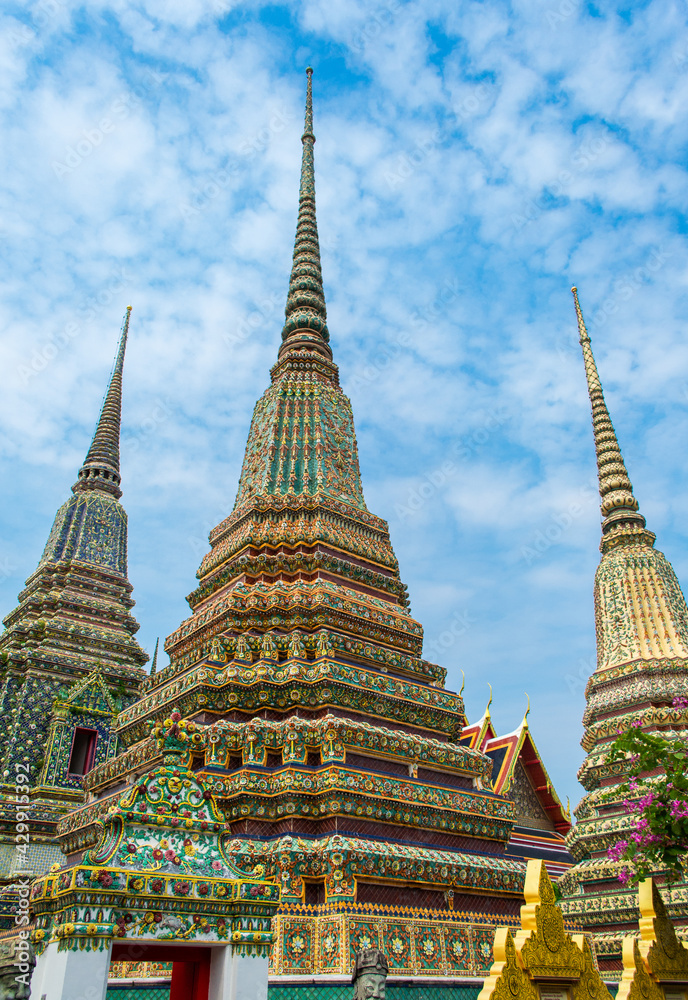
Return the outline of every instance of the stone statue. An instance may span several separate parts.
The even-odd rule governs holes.
[[[378,948],[370,948],[357,952],[352,980],[354,987],[353,1000],[385,1000],[386,988],[386,979],[388,971],[388,962],[386,956]]]

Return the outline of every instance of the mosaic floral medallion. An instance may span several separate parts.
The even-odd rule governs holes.
[[[492,962],[492,955],[494,936],[494,929],[477,929],[475,932],[475,951],[477,967],[479,972],[488,972]]]
[[[428,969],[436,969],[441,960],[441,946],[439,929],[432,928],[423,930],[417,935],[415,948],[416,954],[416,959],[421,968]]]
[[[470,950],[468,936],[468,932],[464,931],[458,931],[448,933],[445,945],[447,961],[450,967],[462,970],[468,970],[470,967]]]

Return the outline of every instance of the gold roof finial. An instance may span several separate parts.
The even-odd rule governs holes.
[[[464,690],[465,684],[465,673],[462,669],[462,684],[459,693],[460,697],[462,695]]]
[[[605,400],[587,329],[583,317],[575,285],[572,289],[591,407],[598,469],[599,487],[603,520],[602,530],[603,534],[616,525],[631,522],[643,528],[646,520],[639,512],[639,505],[633,494],[633,488],[625,466],[617,438]]]
[[[493,692],[492,685],[488,683],[489,691],[490,689],[490,694],[488,702],[486,707],[485,714],[487,717],[489,714],[489,710],[492,703],[493,697]]]
[[[527,726],[527,719],[530,712],[530,700],[529,696],[527,692],[525,692],[527,700],[527,706],[522,722],[522,726]]]

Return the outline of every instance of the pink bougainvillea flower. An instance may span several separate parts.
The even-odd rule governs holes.
[[[609,859],[618,861],[622,856],[628,847],[628,841],[624,840],[620,840],[615,844],[610,846],[607,851]]]

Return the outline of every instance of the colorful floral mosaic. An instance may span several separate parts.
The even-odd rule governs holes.
[[[475,970],[497,919],[508,921],[521,900],[525,865],[505,855],[514,825],[514,802],[492,789],[492,761],[485,753],[458,743],[466,721],[461,695],[444,689],[445,670],[422,659],[423,627],[412,617],[385,521],[367,511],[361,486],[351,405],[340,389],[326,326],[314,211],[311,132],[306,122],[301,205],[283,339],[268,389],[255,408],[235,507],[210,534],[210,550],[200,565],[198,587],[189,598],[191,614],[165,642],[171,665],[146,683],[140,698],[119,713],[116,730],[121,752],[117,762],[101,762],[86,783],[94,798],[61,820],[59,841],[69,855],[86,850],[80,878],[94,888],[111,877],[110,891],[143,891],[151,906],[128,922],[132,934],[142,933],[156,911],[170,924],[158,901],[175,899],[180,921],[201,898],[213,905],[220,890],[207,862],[231,865],[223,878],[273,880],[283,899],[276,920],[272,968],[306,977],[321,969],[347,971],[352,949],[370,940],[389,952],[404,925],[411,927],[395,967],[433,976],[458,968]],[[218,811],[204,837],[177,785],[182,764],[193,777],[192,788],[212,798]],[[159,725],[177,744],[181,763],[169,763],[149,735]],[[388,906],[400,886],[413,906]],[[182,922],[175,933],[184,936],[191,926]],[[184,728],[178,714],[199,724]],[[133,782],[123,799],[120,783]]]
[[[267,950],[272,940],[270,920],[279,903],[279,885],[256,874],[249,878],[235,868],[221,843],[226,824],[211,794],[182,763],[184,746],[193,744],[195,725],[174,714],[154,728],[163,757],[163,762],[119,797],[118,803],[110,808],[97,845],[85,853],[80,863],[45,876],[33,884],[31,893],[32,907],[37,916],[33,939],[39,955],[50,941],[58,941],[59,948],[101,950],[110,939],[161,941],[187,940],[217,942],[232,940],[232,947],[252,954]]]

